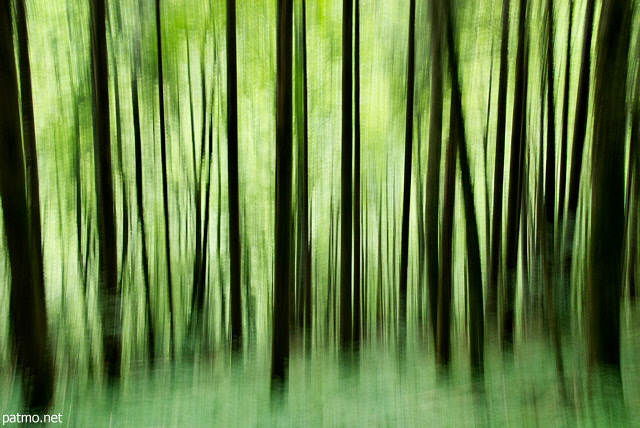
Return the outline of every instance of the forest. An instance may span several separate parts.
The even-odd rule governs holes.
[[[640,4],[637,0],[34,0],[1,0],[0,15],[0,405],[3,415],[55,415],[68,426],[632,426],[640,419]]]

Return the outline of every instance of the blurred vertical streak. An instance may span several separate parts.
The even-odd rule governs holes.
[[[26,19],[23,1],[18,1],[16,12],[17,29],[19,41],[20,87],[22,94],[24,149],[21,136],[18,78],[14,53],[13,28],[11,13],[11,2],[5,1],[0,6],[0,58],[4,58],[0,66],[0,193],[7,247],[11,270],[10,321],[17,361],[22,370],[23,403],[30,412],[45,411],[53,396],[54,376],[52,362],[46,342],[48,337],[43,273],[37,159],[34,127]]]

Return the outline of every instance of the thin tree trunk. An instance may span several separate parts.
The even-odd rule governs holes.
[[[415,0],[410,0],[409,16],[408,52],[407,67],[407,90],[405,136],[404,170],[401,241],[401,251],[399,281],[399,334],[400,354],[404,352],[407,339],[407,322],[406,317],[408,301],[407,303],[408,250],[411,189],[411,181],[413,125],[413,112],[415,76]]]
[[[498,295],[498,278],[501,256],[502,217],[503,205],[504,159],[506,136],[507,93],[508,85],[508,47],[510,15],[510,0],[503,0],[502,13],[502,36],[500,52],[500,60],[497,115],[496,142],[496,151],[493,190],[493,206],[491,226],[491,249],[489,271],[489,278],[487,294],[487,317],[491,323],[496,322]]]
[[[173,359],[175,350],[175,332],[173,310],[173,300],[172,277],[171,261],[170,240],[170,225],[167,176],[168,162],[167,158],[164,103],[164,85],[162,55],[161,9],[160,8],[160,0],[156,0],[155,4],[156,20],[156,37],[158,54],[159,95],[160,137],[162,164],[162,178],[163,200],[165,227],[165,241],[168,294],[169,317],[170,329],[169,337],[170,343],[170,358]]]
[[[229,238],[230,260],[230,301],[232,348],[234,352],[240,351],[242,346],[242,318],[240,272],[241,264],[241,247],[239,225],[238,149],[237,98],[236,30],[236,0],[227,0],[227,124],[228,146],[228,184],[229,206]]]
[[[440,263],[438,291],[437,331],[436,350],[436,363],[447,371],[451,358],[451,344],[450,335],[452,282],[453,246],[453,222],[455,203],[456,177],[456,157],[458,138],[456,131],[456,113],[452,110],[456,107],[452,101],[450,117],[450,132],[445,161],[445,173],[442,221],[442,234],[440,244]]]
[[[46,411],[53,396],[54,376],[52,363],[47,344],[47,326],[40,225],[39,198],[39,188],[35,139],[27,32],[23,1],[17,1],[16,16],[20,49],[20,87],[22,95],[24,150],[22,145],[18,85],[18,76],[15,64],[11,2],[4,2],[0,7],[0,56],[3,60],[0,66],[0,180],[0,192],[5,234],[11,272],[11,289],[9,309],[12,336],[18,364],[22,369],[23,404],[32,413]]]
[[[528,49],[525,51],[526,24],[525,20],[527,4],[525,0],[520,0],[518,24],[518,40],[516,62],[515,89],[512,128],[507,216],[506,261],[505,299],[502,320],[502,329],[501,341],[504,351],[510,352],[513,348],[513,334],[515,318],[515,298],[519,217],[523,167],[526,139],[526,113],[525,113],[528,65]]]
[[[276,99],[276,203],[275,226],[275,269],[273,323],[271,384],[272,393],[284,387],[288,370],[289,346],[289,309],[288,305],[289,295],[291,252],[291,212],[292,126],[292,33],[293,7],[291,0],[278,0],[277,7],[277,76]]]
[[[351,285],[352,281],[351,273],[352,265],[352,141],[352,29],[352,21],[353,7],[352,0],[343,0],[342,45],[342,105],[341,180],[341,208],[340,275],[340,342],[345,352],[351,348],[353,338]]]
[[[587,365],[590,387],[596,386],[605,399],[614,399],[619,403],[623,402],[620,366],[620,302],[622,283],[624,216],[624,147],[626,124],[627,59],[629,47],[631,13],[629,0],[607,0],[603,2],[598,31],[595,84],[592,166],[592,186],[590,207],[591,229],[591,239],[588,258],[588,277],[586,295],[587,341]]]
[[[309,195],[308,172],[309,165],[308,158],[308,125],[309,121],[308,104],[307,61],[306,17],[306,0],[302,0],[302,50],[303,66],[302,70],[303,78],[303,112],[304,118],[303,141],[303,239],[302,248],[303,246],[303,284],[302,286],[304,298],[303,306],[304,314],[304,338],[307,350],[310,351],[312,335],[312,324],[311,273],[311,223],[309,212]]]
[[[558,201],[557,211],[559,224],[564,217],[564,211],[567,175],[567,154],[568,132],[569,95],[570,84],[570,77],[571,41],[573,21],[573,13],[574,1],[570,0],[569,7],[568,32],[567,38],[565,71],[564,76],[564,85],[562,107],[560,154]]]
[[[426,250],[427,284],[429,291],[429,305],[432,337],[435,344],[437,339],[437,314],[439,265],[438,258],[438,226],[439,222],[438,215],[440,179],[440,166],[442,130],[443,90],[443,76],[441,39],[440,35],[442,18],[441,7],[441,0],[436,0],[431,3],[431,39],[430,43],[431,67],[430,120],[426,199],[425,227],[426,231]]]
[[[361,330],[361,291],[362,287],[361,280],[361,194],[360,190],[361,184],[360,137],[360,56],[360,14],[359,10],[360,0],[355,0],[354,57],[354,138],[354,209],[353,228],[354,226],[353,259],[353,273],[354,277],[353,290],[353,337],[354,345],[357,349],[359,345]]]

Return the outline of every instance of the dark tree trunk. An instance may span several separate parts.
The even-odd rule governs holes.
[[[469,333],[471,373],[474,381],[478,382],[480,392],[484,390],[484,323],[482,274],[480,254],[479,238],[470,168],[469,164],[461,100],[460,79],[458,69],[458,54],[454,44],[454,33],[453,22],[450,9],[446,8],[447,34],[447,42],[449,53],[449,65],[451,74],[452,86],[451,105],[452,103],[451,138],[456,140],[460,158],[460,165],[462,186],[465,209],[465,229],[467,241],[467,260],[469,280],[468,296],[469,302]]]
[[[239,351],[242,346],[242,318],[240,272],[241,262],[241,247],[239,225],[238,149],[237,98],[236,30],[236,0],[227,0],[227,124],[228,146],[228,184],[229,206],[229,238],[230,260],[230,303],[232,347],[233,351]]]
[[[450,335],[452,281],[453,247],[453,222],[455,203],[456,177],[456,157],[457,149],[456,116],[454,110],[454,102],[452,102],[450,115],[449,140],[446,152],[445,165],[443,210],[442,215],[442,233],[440,243],[440,268],[439,272],[437,326],[436,355],[436,363],[447,370],[451,359],[451,342]]]
[[[11,272],[11,290],[9,307],[11,331],[18,364],[22,371],[23,402],[26,409],[33,413],[46,411],[53,396],[54,377],[52,361],[47,346],[47,327],[40,226],[39,191],[35,136],[33,122],[32,97],[27,32],[23,1],[17,1],[16,16],[20,49],[20,83],[22,94],[24,149],[22,145],[17,71],[15,65],[11,3],[7,1],[0,6],[0,58],[4,58],[0,64],[0,182],[0,192],[5,234]]]
[[[439,221],[438,216],[440,177],[440,166],[442,131],[443,90],[443,75],[441,39],[440,35],[442,18],[441,0],[431,1],[431,39],[430,43],[431,65],[430,119],[426,201],[425,225],[426,233],[426,250],[427,284],[429,291],[429,307],[433,341],[436,343],[437,337],[437,314],[439,265],[438,256],[438,230]]]
[[[622,402],[622,385],[620,369],[620,303],[622,279],[624,219],[624,162],[626,121],[627,61],[629,46],[631,13],[629,0],[607,0],[603,2],[598,31],[595,84],[592,167],[592,186],[590,207],[591,225],[591,240],[589,250],[586,302],[587,334],[587,368],[591,387],[606,388],[600,391],[606,400],[615,396],[617,402]]]
[[[103,349],[107,374],[111,380],[120,377],[121,353],[121,340],[120,299],[117,284],[117,265],[116,242],[115,211],[113,193],[109,111],[108,65],[106,35],[106,12],[104,0],[91,0],[91,55],[93,91],[92,103],[94,138],[94,150],[97,218],[99,243],[99,269],[100,293],[103,329]]]
[[[489,280],[487,294],[487,317],[492,324],[496,320],[498,296],[498,278],[501,256],[502,217],[503,203],[504,159],[506,136],[507,89],[508,85],[508,55],[510,0],[503,0],[502,13],[502,38],[501,42],[498,97],[496,139],[496,151],[493,190],[493,206],[491,226],[491,249],[489,271]]]
[[[292,31],[293,9],[291,0],[278,0],[277,7],[277,77],[276,100],[276,203],[275,226],[275,263],[273,325],[271,384],[272,392],[283,388],[288,373],[289,345],[289,294],[291,254],[291,241],[290,232],[291,228],[292,160]]]
[[[360,30],[359,8],[360,0],[355,0],[354,57],[354,158],[354,216],[353,220],[354,234],[353,251],[354,249],[353,262],[353,273],[354,277],[353,290],[353,337],[354,345],[357,349],[360,338],[361,330],[361,230],[361,194],[360,139],[360,36],[359,32]]]
[[[413,123],[413,112],[415,76],[415,0],[410,0],[409,13],[409,24],[407,70],[407,87],[406,110],[404,166],[403,193],[400,266],[399,279],[399,334],[400,352],[403,353],[405,349],[407,337],[407,322],[406,318],[407,306],[407,281],[408,259],[409,226],[410,214],[411,182]]]
[[[526,139],[526,117],[525,113],[528,65],[528,47],[525,52],[526,24],[525,20],[527,4],[526,0],[519,0],[518,39],[516,62],[515,89],[512,128],[507,215],[506,264],[505,298],[502,318],[501,341],[504,351],[513,351],[513,334],[515,318],[515,297],[518,244],[518,232],[523,165]]]
[[[627,278],[628,292],[630,298],[633,299],[637,298],[638,288],[638,260],[637,256],[638,252],[638,230],[640,218],[639,212],[640,208],[640,199],[638,196],[640,193],[640,55],[639,62],[636,71],[635,94],[635,99],[632,112],[632,126],[629,156],[629,164],[628,168],[629,174],[627,194],[627,209],[626,222],[628,230],[627,234],[628,246]]]
[[[166,145],[166,140],[164,102],[164,85],[162,55],[161,9],[160,8],[160,0],[156,0],[155,4],[156,20],[156,37],[158,54],[159,104],[160,128],[160,137],[162,164],[163,208],[164,206],[165,234],[165,241],[168,293],[170,332],[170,358],[174,359],[175,339],[173,309],[172,275],[171,264],[170,237],[170,225],[167,175],[168,165]]]
[[[351,275],[352,263],[352,144],[352,25],[353,4],[352,0],[343,0],[342,45],[342,133],[341,154],[341,210],[340,273],[340,342],[343,350],[348,351],[352,344],[352,304],[351,289],[352,279]]]

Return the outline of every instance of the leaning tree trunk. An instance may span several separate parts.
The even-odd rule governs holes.
[[[591,239],[588,256],[588,277],[586,295],[587,341],[587,366],[590,386],[599,388],[605,399],[614,397],[620,403],[622,399],[622,383],[620,369],[620,302],[622,283],[624,217],[624,158],[625,148],[627,71],[631,9],[629,0],[604,0],[602,7],[598,32],[594,103],[593,146],[591,171],[592,185],[590,208],[591,224]]]
[[[352,263],[352,147],[352,17],[352,0],[343,0],[342,45],[342,106],[341,181],[341,220],[340,227],[341,231],[340,252],[340,343],[345,351],[352,346],[352,308],[351,287],[352,279],[351,275]]]
[[[282,388],[287,376],[289,353],[289,296],[291,253],[290,227],[291,223],[292,165],[292,34],[293,6],[291,0],[278,0],[277,7],[277,76],[276,99],[276,174],[275,253],[272,352],[271,385],[272,393]]]
[[[407,336],[407,323],[406,319],[407,305],[407,281],[408,259],[409,224],[410,214],[411,180],[413,124],[413,112],[415,76],[415,0],[410,0],[409,19],[408,49],[407,70],[407,90],[406,111],[404,167],[403,192],[400,269],[399,278],[399,333],[400,352],[403,353],[406,344]]]
[[[229,206],[229,238],[230,260],[230,303],[232,350],[239,351],[242,346],[242,318],[240,272],[241,264],[241,249],[239,225],[238,149],[237,98],[237,72],[236,49],[236,0],[227,0],[227,124],[228,146],[228,184]]]
[[[25,122],[24,135],[24,153],[22,144],[19,102],[18,79],[14,54],[13,27],[11,16],[11,3],[7,1],[0,6],[0,56],[3,60],[0,65],[0,192],[5,234],[11,272],[11,290],[9,307],[12,336],[17,357],[17,362],[22,369],[23,403],[30,413],[46,411],[53,395],[53,367],[47,344],[47,328],[41,243],[37,162],[33,127]],[[27,36],[23,2],[19,2],[16,15],[20,45],[20,59],[23,120],[33,119]]]
[[[114,379],[120,376],[122,336],[120,314],[120,295],[117,284],[117,264],[115,214],[112,173],[109,108],[108,67],[106,33],[106,9],[104,0],[91,0],[91,55],[93,94],[92,101],[94,140],[94,155],[95,169],[97,221],[99,242],[99,275],[103,330],[103,349],[108,378]]]

